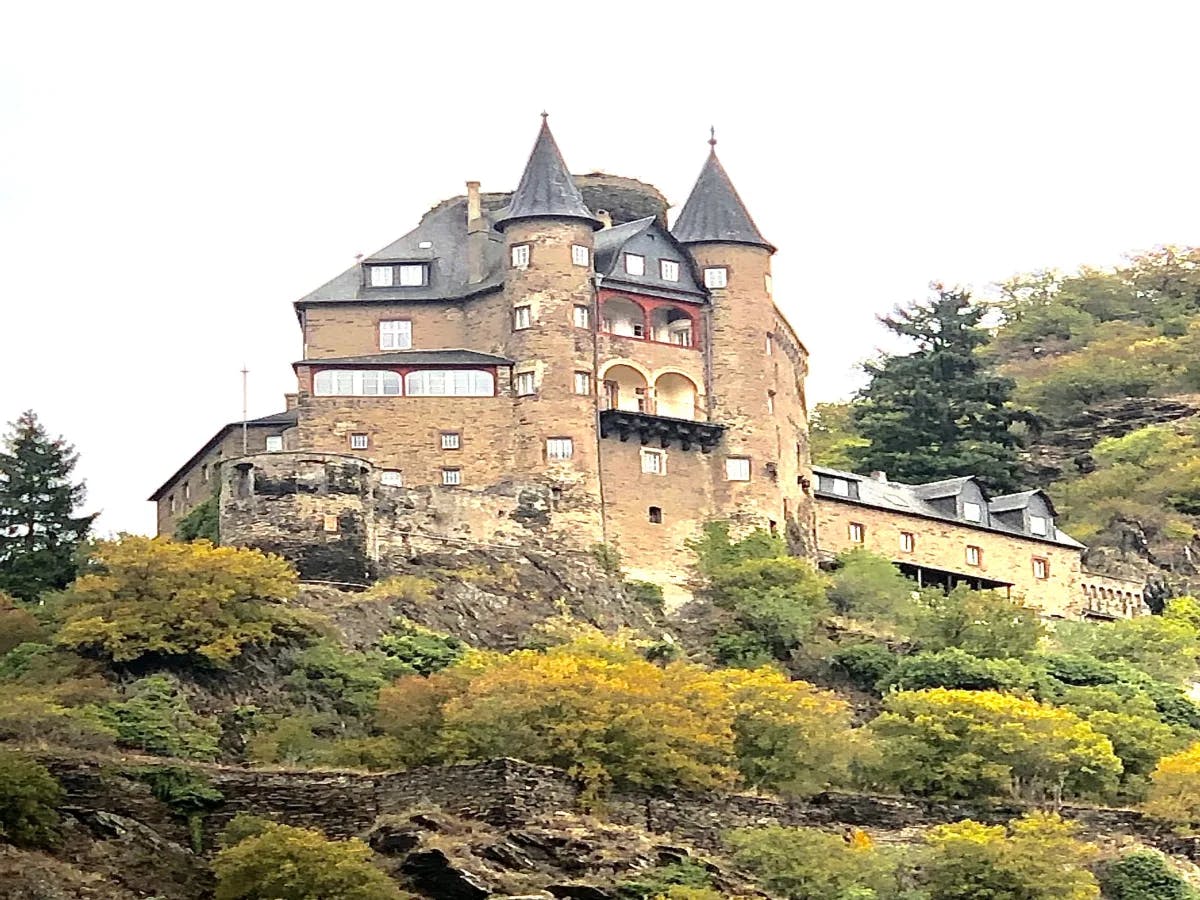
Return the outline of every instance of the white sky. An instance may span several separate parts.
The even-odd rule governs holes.
[[[240,368],[251,369],[251,416],[280,410],[301,345],[291,302],[414,226],[422,212],[476,178],[490,191],[514,188],[545,108],[572,171],[602,170],[650,181],[681,205],[704,159],[708,125],[717,125],[720,156],[765,235],[781,248],[775,263],[776,296],[812,353],[811,402],[841,398],[857,385],[856,364],[884,339],[872,316],[925,293],[931,279],[983,287],[1020,270],[1115,262],[1123,252],[1163,243],[1200,244],[1196,95],[1200,4],[1153,2],[602,3],[226,2],[10,2],[0,14],[0,421],[32,406],[50,429],[76,442],[101,532],[153,530],[148,494],[223,423],[241,418]]]

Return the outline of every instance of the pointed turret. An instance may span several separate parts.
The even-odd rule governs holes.
[[[710,153],[690,195],[675,223],[671,234],[684,244],[705,243],[738,243],[762,247],[773,253],[776,248],[765,240],[750,215],[715,153],[716,136],[709,138]]]
[[[584,220],[597,230],[604,226],[587,207],[567,168],[548,125],[547,114],[542,113],[543,122],[519,185],[502,217],[494,225],[501,232],[515,220],[539,218],[574,219]]]

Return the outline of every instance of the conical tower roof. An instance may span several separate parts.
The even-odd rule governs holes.
[[[534,218],[568,218],[585,220],[597,230],[603,226],[587,207],[566,166],[548,125],[547,115],[543,113],[543,122],[533,149],[520,182],[507,208],[494,225],[501,232],[514,220]]]
[[[696,243],[715,242],[748,244],[763,247],[774,253],[775,247],[765,240],[750,215],[715,153],[716,140],[714,136],[710,141],[710,153],[688,199],[678,217],[672,230],[673,236],[682,243]]]

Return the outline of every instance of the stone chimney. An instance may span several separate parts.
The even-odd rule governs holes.
[[[469,180],[466,184],[467,192],[467,236],[468,280],[473,284],[483,280],[485,273],[485,255],[489,237],[489,226],[482,213],[480,193],[480,182]]]
[[[285,393],[284,397],[285,399],[285,410],[290,411],[296,408],[298,404],[298,393]]]
[[[610,213],[606,210],[601,209],[596,212],[596,218],[602,223],[604,230],[613,227],[613,222]]]
[[[888,483],[886,472],[877,470],[870,473],[870,477],[871,479],[881,483]]]

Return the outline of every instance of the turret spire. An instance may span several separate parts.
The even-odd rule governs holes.
[[[701,243],[716,242],[749,244],[763,247],[774,253],[775,249],[761,234],[716,155],[715,128],[710,128],[710,153],[690,195],[679,215],[672,230],[673,237],[684,243]]]
[[[548,113],[543,111],[541,128],[522,177],[507,209],[494,226],[502,231],[514,220],[533,218],[569,218],[586,220],[596,229],[603,227],[586,205],[568,170],[548,125]]]

